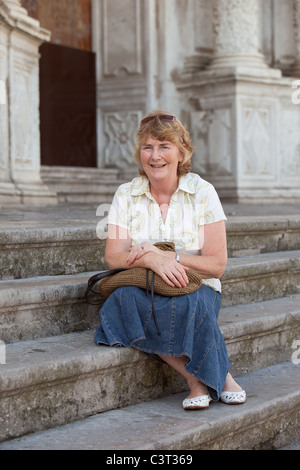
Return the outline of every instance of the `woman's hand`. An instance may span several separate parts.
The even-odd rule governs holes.
[[[189,268],[177,262],[175,256],[175,252],[165,251],[161,250],[147,242],[145,242],[130,248],[130,253],[127,259],[127,263],[130,264],[146,255],[147,255],[146,266],[159,275],[166,283],[172,287],[185,287],[189,282],[186,272]]]
[[[129,254],[127,258],[127,262],[129,266],[131,264],[135,261],[140,259],[141,257],[150,252],[154,252],[158,253],[162,252],[158,248],[151,244],[147,242],[143,242],[129,249]]]

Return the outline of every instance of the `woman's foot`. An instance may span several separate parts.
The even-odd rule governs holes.
[[[183,401],[182,405],[184,409],[189,410],[202,409],[208,407],[211,400],[211,398],[207,390],[206,386],[193,377],[187,378],[187,381],[190,389],[190,393],[188,397]]]
[[[232,405],[245,403],[246,399],[246,393],[235,381],[232,376],[228,372],[223,390],[220,396],[220,400],[224,403]]]
[[[227,391],[228,392],[239,392],[243,391],[242,389],[236,382],[233,378],[230,373],[228,373],[226,379],[223,390],[223,392]]]
[[[182,405],[185,410],[192,410],[199,409],[208,408],[210,401],[212,400],[210,396],[207,394],[208,395],[204,395],[192,398],[187,398],[183,401]]]
[[[202,383],[196,379],[192,377],[191,376],[191,380],[189,379],[187,380],[189,388],[190,388],[190,393],[188,397],[186,398],[190,399],[201,396],[208,395],[207,387]]]

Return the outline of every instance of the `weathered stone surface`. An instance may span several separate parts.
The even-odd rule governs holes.
[[[283,296],[299,292],[300,280],[300,251],[289,251],[287,252],[271,253],[251,256],[247,256],[242,258],[231,258],[228,263],[225,273],[222,279],[223,293],[223,306],[234,305],[241,303],[255,302]]]
[[[185,382],[168,367],[151,360],[142,353],[131,349],[98,347],[93,343],[93,331],[52,337],[7,345],[7,364],[1,366],[0,387],[0,398],[1,408],[0,419],[2,440],[73,421],[94,414],[186,390]],[[233,374],[242,374],[283,361],[291,360],[293,352],[293,342],[300,337],[300,320],[299,295],[285,299],[222,309],[220,316],[220,326],[227,345]]]
[[[178,392],[187,389],[184,381],[169,368],[151,360],[141,353],[130,349],[113,349],[96,346],[93,341],[93,333],[75,334],[32,342],[23,342],[13,346],[7,346],[7,365],[1,366],[0,391],[1,400],[0,427],[0,440],[58,425],[111,409],[125,406],[149,399]]]
[[[2,340],[8,343],[27,340],[40,337],[52,336],[77,331],[81,331],[95,327],[98,321],[98,306],[87,305],[84,295],[88,277],[95,273],[85,273],[84,275],[62,276],[53,277],[47,276],[15,281],[0,281],[0,335]]]
[[[46,227],[42,220],[36,222],[35,229],[32,222],[28,227],[26,221],[20,223],[4,222],[3,227],[0,231],[0,279],[18,279],[36,276],[75,274],[82,272],[107,269],[104,261],[105,239],[105,233],[102,227],[99,232],[102,237],[98,238],[96,230],[99,223],[105,215],[104,209],[109,207],[104,205],[101,217],[96,217],[96,207],[94,211],[94,220],[89,209],[88,214],[90,218],[86,220],[52,220]],[[258,217],[237,218],[231,219],[227,222],[228,256],[233,257],[271,252],[294,250],[300,250],[300,216],[266,218]],[[69,217],[67,207],[65,217]]]
[[[73,227],[56,227],[40,229],[30,229],[8,230],[0,232],[0,243],[1,279],[16,279],[29,278],[33,276],[49,276],[69,274],[76,274],[82,272],[107,269],[104,260],[105,241],[99,239],[96,235],[95,226],[88,226],[79,228]]]
[[[107,412],[79,422],[12,441],[0,444],[0,450],[11,449],[36,449],[129,450],[190,450],[203,449],[222,450],[275,449],[299,438],[300,411],[300,376],[297,372],[297,366],[289,363],[285,363],[254,372],[238,379],[248,394],[247,402],[243,405],[234,407],[214,402],[207,410],[188,412],[181,408],[181,403],[186,393]]]
[[[52,335],[62,334],[94,327],[98,321],[97,306],[91,306],[86,303],[84,295],[88,279],[94,272],[65,276],[46,276],[27,279],[4,281],[0,281],[0,314],[1,318],[0,331],[1,339],[7,343]],[[223,287],[223,307],[251,302],[256,302],[298,293],[300,284],[299,255],[298,251],[259,255],[240,258],[230,259],[222,281]]]

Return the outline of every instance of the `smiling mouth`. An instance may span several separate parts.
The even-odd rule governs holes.
[[[166,166],[166,164],[157,165],[153,164],[149,165],[153,168],[162,168]]]

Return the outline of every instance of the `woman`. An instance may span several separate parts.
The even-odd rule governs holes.
[[[167,363],[185,378],[190,389],[190,394],[183,402],[183,409],[199,409],[208,407],[211,400],[219,400],[232,405],[246,401],[246,395],[229,373],[229,365],[226,347],[217,323],[221,300],[221,277],[227,264],[227,253],[225,217],[221,204],[213,186],[191,172],[191,159],[193,152],[189,134],[177,117],[161,111],[152,112],[142,120],[137,135],[135,159],[139,166],[140,175],[131,182],[120,186],[115,195],[108,219],[108,228],[105,257],[109,269],[139,267],[150,268],[170,286],[182,287],[188,284],[187,271],[191,268],[199,272],[203,279],[201,288],[191,294],[172,297],[155,296],[155,317],[162,334],[158,335],[151,313],[151,301],[144,290],[130,286],[117,289],[107,300],[100,311],[100,323],[95,336],[96,344],[134,347]],[[175,243],[176,252],[162,251],[153,245],[159,241],[171,241]]]

